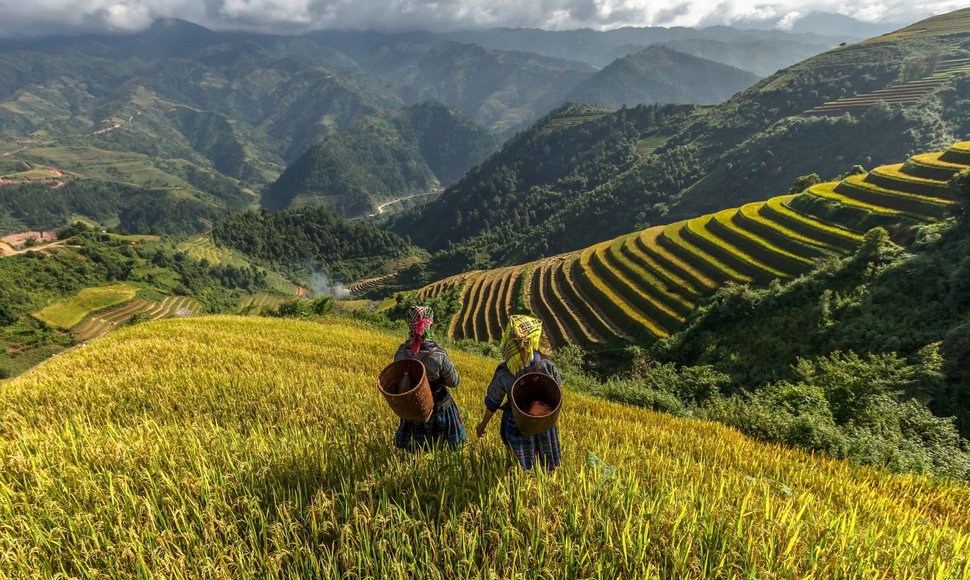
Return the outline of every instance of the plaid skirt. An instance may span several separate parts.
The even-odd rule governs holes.
[[[558,426],[554,426],[545,432],[530,436],[522,435],[515,422],[512,411],[503,411],[500,433],[502,441],[524,470],[534,469],[537,465],[545,471],[552,472],[558,467],[561,461],[561,451],[558,433]]]
[[[420,450],[427,450],[433,447],[446,445],[453,450],[459,449],[468,439],[457,406],[453,402],[447,409],[434,413],[427,423],[418,423],[402,419],[395,435],[394,443],[396,447],[412,452]]]

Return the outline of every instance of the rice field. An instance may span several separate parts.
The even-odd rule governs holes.
[[[150,320],[156,320],[164,317],[173,316],[181,312],[192,314],[197,314],[202,310],[202,305],[189,297],[181,296],[168,296],[158,302],[151,302],[140,299],[133,300],[123,305],[90,315],[71,329],[71,333],[78,342],[86,342],[102,336],[124,325],[136,314],[142,313]]]
[[[217,246],[209,235],[202,235],[183,242],[178,245],[177,249],[196,261],[200,262],[204,259],[211,265],[224,265],[239,268],[252,267],[251,263],[237,252]],[[265,281],[269,290],[285,295],[302,296],[306,295],[306,290],[288,280],[276,272],[268,271]]]
[[[115,305],[132,300],[137,292],[136,288],[128,284],[120,283],[106,286],[83,289],[76,295],[59,300],[33,314],[34,317],[58,328],[70,329],[83,320],[89,313],[105,309]]]
[[[639,578],[970,578],[970,487],[916,476],[896,476],[749,440],[730,428],[594,399],[568,390],[559,423],[565,460],[553,476],[511,472],[494,423],[483,440],[470,442],[462,451],[409,456],[391,446],[397,422],[376,389],[376,377],[403,338],[337,317],[323,322],[221,316],[162,320],[121,329],[2,384],[0,404],[0,576],[10,578]],[[463,382],[453,392],[468,431],[480,417],[482,394],[497,361],[452,351]]]
[[[868,174],[848,176],[841,181],[816,184],[800,195],[784,195],[703,216],[627,234],[584,249],[517,266],[465,273],[432,283],[417,291],[418,299],[438,296],[447,289],[463,283],[462,306],[449,325],[448,336],[483,341],[497,340],[503,322],[521,291],[526,304],[545,322],[551,347],[573,344],[588,346],[668,336],[680,328],[694,308],[726,282],[768,284],[774,280],[794,278],[810,270],[819,260],[847,255],[861,244],[864,232],[852,229],[857,222],[836,223],[867,212],[880,216],[881,223],[895,219],[911,223],[943,219],[955,204],[938,175],[970,167],[970,142],[959,142],[944,151],[913,156],[904,163],[878,167]],[[852,208],[852,212],[834,211],[835,217],[822,218],[812,213],[811,204],[792,204],[795,199],[806,201],[815,196],[837,209]],[[526,283],[512,284],[512,277],[530,272]],[[965,165],[953,162],[954,158],[966,161]]]

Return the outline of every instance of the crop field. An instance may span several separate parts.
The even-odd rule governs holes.
[[[209,264],[216,265],[220,264],[229,266],[240,267],[247,267],[250,265],[248,261],[229,250],[218,247],[209,235],[203,235],[178,244],[177,249],[196,261],[207,260]]]
[[[406,268],[421,261],[420,256],[408,256],[408,257],[387,262],[386,265],[392,272],[355,281],[347,285],[347,291],[353,294],[360,294],[375,288],[381,287],[392,281],[397,279],[398,271]]]
[[[209,235],[203,235],[178,244],[177,249],[193,259],[200,262],[204,259],[210,264],[232,266],[238,268],[250,267],[251,263],[236,252],[228,249],[218,247]],[[304,296],[307,290],[294,284],[275,271],[267,271],[266,284],[273,291],[283,295]]]
[[[94,179],[110,181],[117,180],[119,175],[125,175],[125,180],[140,185],[148,185],[166,187],[177,187],[193,189],[188,183],[154,167],[148,156],[136,153],[114,151],[91,147],[32,147],[28,150],[30,159],[37,159],[47,165]]]
[[[174,315],[180,311],[197,315],[201,310],[201,304],[190,298],[182,296],[169,296],[158,302],[150,302],[140,299],[133,300],[121,306],[90,315],[71,329],[72,335],[80,342],[89,341],[102,336],[124,325],[135,314],[144,313],[148,319],[153,320]]]
[[[165,320],[128,327],[69,352],[5,384],[0,395],[0,576],[7,577],[412,578],[970,578],[970,487],[941,480],[888,474],[749,440],[730,428],[591,398],[568,390],[559,423],[564,460],[554,475],[511,472],[494,424],[484,438],[457,452],[436,451],[412,457],[391,446],[397,422],[376,389],[376,378],[403,338],[350,320],[302,321],[223,316]],[[480,415],[482,393],[498,361],[452,350],[463,381],[453,393],[467,428]]]
[[[71,329],[92,312],[106,309],[117,304],[131,301],[137,292],[136,288],[127,284],[122,283],[105,286],[85,289],[73,296],[59,300],[37,312],[32,316],[58,328]]]
[[[784,195],[721,212],[628,234],[582,250],[522,265],[454,276],[428,285],[418,291],[418,297],[435,297],[448,288],[464,283],[461,309],[450,324],[449,337],[494,341],[510,311],[506,305],[516,302],[521,291],[531,310],[545,322],[551,346],[557,348],[569,343],[587,346],[631,340],[635,337],[664,337],[676,331],[699,302],[726,282],[768,284],[773,280],[794,278],[810,270],[818,260],[846,255],[861,244],[864,232],[853,230],[849,223],[838,223],[793,206],[796,195]],[[946,151],[914,156],[904,163],[878,167],[868,174],[848,176],[841,181],[816,184],[800,195],[821,198],[835,205],[880,216],[884,220],[932,221],[943,218],[955,203],[940,178],[926,176],[926,172],[946,172],[947,177],[970,166],[970,142],[956,143]],[[512,277],[530,272],[525,288],[511,284]],[[942,159],[966,159],[966,166]]]
[[[891,190],[874,184],[868,181],[862,176],[852,175],[839,182],[834,190],[852,199],[860,201],[881,207],[888,207],[919,216],[924,219],[941,218],[945,216],[954,201],[914,194],[899,190]]]
[[[873,168],[864,180],[885,189],[945,200],[951,199],[946,180],[930,179],[912,175],[903,169],[903,163]]]

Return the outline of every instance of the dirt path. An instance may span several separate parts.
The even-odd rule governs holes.
[[[5,243],[0,243],[0,257],[4,257],[21,254],[31,251],[42,251],[52,247],[64,245],[69,240],[58,240],[52,242],[21,249],[18,250]]]

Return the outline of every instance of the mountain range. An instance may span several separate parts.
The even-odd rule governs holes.
[[[58,227],[78,215],[103,226],[174,233],[204,231],[213,218],[246,206],[259,207],[262,192],[294,163],[327,138],[348,129],[339,141],[352,141],[358,118],[433,101],[453,108],[461,126],[472,124],[504,140],[568,100],[627,106],[653,102],[714,103],[756,81],[756,77],[836,45],[840,38],[766,31],[643,28],[603,32],[585,31],[548,32],[506,29],[443,34],[323,31],[297,36],[212,31],[181,20],[160,20],[148,30],[133,34],[0,39],[0,145],[7,179],[39,201],[24,205],[21,193],[1,192],[0,231]],[[446,186],[496,149],[498,143],[493,137],[464,141],[469,148],[452,156],[446,169],[438,160],[422,159],[422,146],[409,140],[405,146],[417,150],[420,179],[395,183],[327,205],[348,218],[395,198],[425,192],[433,181]],[[57,172],[59,183],[76,181],[87,192],[108,189],[128,191],[97,210],[51,194],[49,186],[37,186],[31,172]],[[306,198],[305,191],[281,196],[269,190],[270,207],[281,207],[279,199]],[[148,200],[162,208],[158,213],[128,206],[128,200]],[[364,166],[338,170],[346,176],[367,172]],[[682,53],[652,45],[681,42]],[[185,217],[176,221],[155,215],[175,211]],[[333,199],[340,195],[332,191],[312,198]],[[343,182],[336,190],[353,191],[355,185]]]
[[[887,35],[828,51],[775,73],[718,105],[682,108],[655,106],[602,110],[562,107],[506,143],[500,151],[467,174],[435,202],[395,217],[390,226],[397,233],[426,241],[427,250],[442,251],[435,275],[443,276],[477,268],[511,264],[584,247],[621,234],[767,198],[788,190],[799,177],[814,173],[831,180],[859,166],[893,163],[918,152],[943,149],[970,132],[970,114],[966,104],[970,89],[970,9],[938,16]]]

